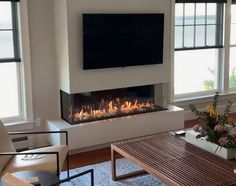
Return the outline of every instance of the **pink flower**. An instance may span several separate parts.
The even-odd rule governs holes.
[[[194,125],[192,129],[196,132],[200,130],[201,126],[197,124],[195,125]]]
[[[227,145],[228,141],[228,138],[226,137],[221,137],[218,141],[221,146],[223,146]]]
[[[236,136],[236,128],[232,128],[231,132],[230,130],[230,135],[235,138]]]
[[[220,132],[225,131],[225,127],[222,125],[219,124],[215,126],[214,129],[215,131]]]

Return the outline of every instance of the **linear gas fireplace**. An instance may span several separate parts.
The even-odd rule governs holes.
[[[93,121],[113,118],[144,113],[157,111],[166,110],[164,107],[160,106],[155,103],[155,92],[154,85],[147,85],[149,86],[144,86],[124,88],[118,89],[98,91],[82,93],[73,94],[69,94],[63,91],[60,91],[61,103],[61,117],[65,120],[71,124],[75,124]]]

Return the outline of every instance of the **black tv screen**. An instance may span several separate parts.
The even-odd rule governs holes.
[[[140,65],[159,64],[163,64],[163,46],[164,14],[158,13],[154,13],[150,14],[83,14],[83,69],[93,69],[117,67],[123,67]]]

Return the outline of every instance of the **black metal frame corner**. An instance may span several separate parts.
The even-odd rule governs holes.
[[[84,171],[80,173],[74,175],[64,179],[60,180],[61,181],[51,185],[49,186],[55,186],[65,182],[68,182],[75,178],[80,177],[86,174],[89,174],[90,172],[91,176],[91,186],[94,186],[94,171],[93,169],[89,169],[89,170]]]
[[[26,135],[43,134],[65,134],[66,136],[66,144],[68,147],[68,131],[29,131],[25,132],[8,132],[9,135]],[[59,168],[59,153],[57,152],[30,152],[26,153],[16,152],[10,152],[6,153],[0,153],[0,157],[2,155],[25,155],[42,154],[56,154],[57,160],[57,172],[58,178],[60,173]],[[68,152],[66,157],[67,165],[67,175],[68,179],[70,177],[69,172],[69,156]]]

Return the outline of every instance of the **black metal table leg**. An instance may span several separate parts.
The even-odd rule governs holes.
[[[53,184],[50,186],[55,186],[65,182],[68,182],[75,178],[82,176],[89,173],[91,174],[91,186],[94,186],[94,170],[92,169],[87,170],[82,172],[69,177],[62,180],[60,180],[60,182]]]
[[[91,169],[91,186],[94,186],[94,171],[95,170]]]

